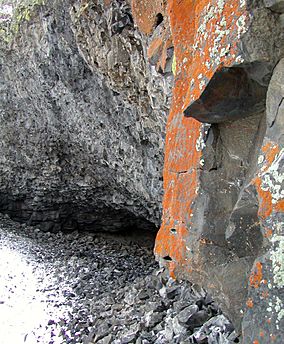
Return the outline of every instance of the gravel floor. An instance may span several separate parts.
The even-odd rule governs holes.
[[[94,314],[93,309],[97,301],[102,298],[110,292],[116,291],[128,284],[132,283],[135,279],[151,272],[157,266],[153,259],[152,248],[153,241],[150,237],[146,240],[139,238],[134,239],[117,236],[98,235],[87,233],[54,234],[41,232],[37,229],[15,223],[5,216],[0,216],[0,316],[1,344],[44,343],[82,343],[88,336],[98,314]]]
[[[178,343],[221,344],[238,343],[239,339],[230,321],[224,316],[216,303],[203,289],[184,281],[180,282],[173,281],[164,269],[159,270],[152,253],[154,238],[135,233],[135,237],[72,232],[68,234],[58,233],[45,233],[37,229],[15,223],[5,216],[0,215],[0,316],[1,344],[21,344],[30,343],[53,344],[74,343],[123,344],[131,343],[138,344],[170,344]]]

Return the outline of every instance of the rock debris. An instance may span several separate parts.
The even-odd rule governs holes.
[[[127,343],[237,343],[237,336],[231,323],[222,313],[218,306],[204,290],[187,282],[177,282],[168,277],[166,270],[159,268],[153,258],[152,249],[153,240],[149,237],[114,235],[75,232],[67,233],[57,233],[43,232],[39,229],[16,223],[1,215],[0,220],[1,276],[0,301],[2,335],[5,343],[37,343],[48,344],[67,343],[71,344],[80,343],[120,344]]]

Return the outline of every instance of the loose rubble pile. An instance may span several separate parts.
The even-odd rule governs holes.
[[[140,344],[155,343],[159,344],[168,343],[200,343],[219,344],[238,343],[239,339],[231,323],[224,315],[209,295],[201,288],[188,282],[177,282],[168,277],[167,272],[163,269],[145,277],[137,279],[136,283],[131,286],[129,285],[118,291],[114,291],[96,303],[93,309],[95,314],[99,314],[89,338],[93,337],[93,343],[106,344],[112,343],[119,344],[133,343]],[[104,312],[100,311],[105,308]]]
[[[13,341],[14,344],[21,343],[61,344],[66,343],[98,343],[102,344],[151,343],[237,343],[238,339],[232,325],[212,299],[203,289],[186,282],[176,282],[168,277],[166,270],[159,270],[153,258],[150,238],[128,238],[121,236],[109,236],[96,233],[82,233],[74,232],[65,234],[44,232],[25,225],[16,224],[7,217],[0,216],[0,248],[2,253],[6,249],[15,252],[28,264],[36,278],[35,293],[29,301],[26,311],[27,318],[30,304],[37,303],[44,307],[45,317],[39,320],[37,326],[24,333],[22,341]],[[6,266],[0,266],[1,287],[0,292],[0,312],[6,307],[18,307],[19,299],[25,299],[28,275],[26,270],[17,275],[17,271],[9,271]],[[5,264],[3,258],[0,264]]]

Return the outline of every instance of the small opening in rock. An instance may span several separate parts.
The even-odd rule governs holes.
[[[158,13],[156,17],[156,27],[157,27],[162,23],[164,18],[162,17],[164,16],[160,13]]]
[[[167,256],[163,257],[163,259],[170,262],[171,260],[172,262],[172,258],[170,256]]]
[[[173,228],[170,230],[172,234],[177,234],[177,230]]]

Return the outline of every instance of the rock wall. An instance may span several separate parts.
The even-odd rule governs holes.
[[[284,53],[283,26],[281,20],[282,2],[242,1],[170,1],[166,4],[170,23],[175,56],[175,84],[173,92],[173,100],[168,120],[165,154],[164,179],[163,223],[156,240],[155,253],[162,264],[168,266],[173,277],[184,278],[203,285],[219,299],[228,315],[233,319],[238,330],[243,332],[243,343],[257,343],[280,342],[283,337],[283,140],[282,132],[283,119],[281,115],[283,95],[283,60],[279,62]]]
[[[183,278],[204,286],[218,299],[227,315],[231,318],[246,344],[282,343],[283,333],[283,113],[284,43],[283,0],[161,0],[69,1],[55,0],[33,7],[33,15],[22,20],[12,41],[1,45],[1,94],[2,100],[0,142],[1,155],[0,204],[1,210],[32,224],[40,223],[47,229],[87,228],[113,230],[124,227],[138,226],[145,228],[159,224],[162,178],[164,181],[163,217],[156,241],[155,253],[161,264],[168,267],[173,278]],[[168,114],[164,170],[162,175],[165,123]]]
[[[27,0],[10,26],[15,31],[12,40],[2,36],[0,59],[1,98],[0,163],[0,209],[18,220],[40,225],[47,230],[73,229],[116,230],[137,226],[143,228],[154,228],[160,225],[161,211],[163,153],[166,117],[171,97],[172,74],[158,73],[149,62],[145,48],[148,38],[143,36],[134,26],[130,7],[126,1],[115,1],[108,5],[103,1],[43,1]]]

